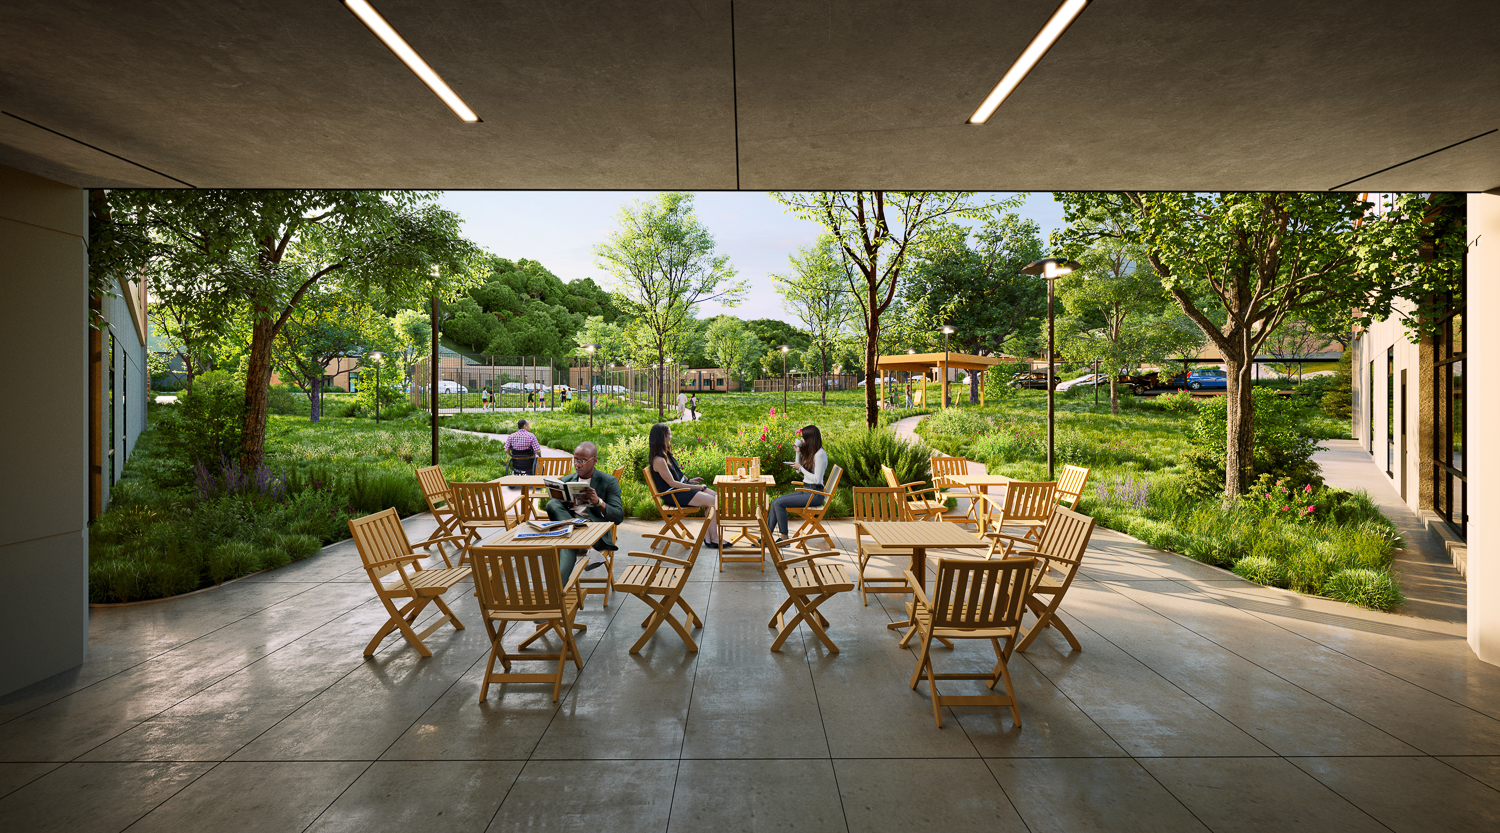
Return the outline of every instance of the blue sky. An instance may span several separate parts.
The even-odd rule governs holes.
[[[514,260],[524,258],[535,260],[566,281],[590,277],[607,289],[611,286],[608,274],[597,266],[591,250],[613,230],[620,206],[652,196],[655,192],[593,191],[448,191],[440,197],[441,204],[463,217],[465,236],[497,255]],[[789,254],[816,239],[818,227],[791,216],[765,192],[697,192],[695,200],[696,214],[714,236],[719,249],[750,285],[744,302],[727,311],[707,303],[699,314],[705,318],[726,311],[742,319],[781,318],[785,315],[770,274],[787,272]],[[1038,222],[1044,239],[1061,224],[1061,209],[1048,192],[1031,194],[1019,213]]]

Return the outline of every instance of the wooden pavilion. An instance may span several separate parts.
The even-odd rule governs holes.
[[[882,402],[886,401],[885,381],[887,372],[892,371],[916,373],[922,375],[919,397],[914,399],[914,404],[925,404],[927,379],[932,371],[937,371],[944,383],[941,389],[945,394],[942,398],[941,407],[947,407],[947,384],[950,370],[963,370],[980,373],[980,404],[984,405],[985,389],[985,371],[1003,360],[999,357],[946,352],[890,355],[878,357],[877,366],[881,388],[880,395]]]

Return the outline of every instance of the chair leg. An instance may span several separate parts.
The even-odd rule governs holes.
[[[414,599],[402,608],[397,609],[391,600],[382,596],[382,601],[391,617],[381,628],[365,649],[364,656],[371,657],[382,640],[396,629],[400,630],[409,643],[413,645],[423,657],[431,657],[431,652],[411,625],[434,597]]]
[[[432,597],[433,601],[444,614],[448,622],[457,630],[464,630],[465,626],[462,623],[445,603],[441,596]]]

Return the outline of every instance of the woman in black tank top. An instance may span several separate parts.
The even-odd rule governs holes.
[[[705,546],[716,549],[720,546],[714,509],[717,499],[717,493],[703,484],[701,478],[685,479],[680,467],[671,452],[671,429],[664,423],[657,423],[651,428],[649,436],[649,456],[650,474],[657,492],[662,495],[663,502],[675,506],[707,506],[706,522],[710,524],[705,540]],[[689,491],[677,491],[671,494],[665,493],[680,489]]]

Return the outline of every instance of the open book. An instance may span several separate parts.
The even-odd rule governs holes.
[[[558,500],[570,507],[576,506],[583,501],[582,495],[590,486],[589,481],[572,481],[566,482],[553,478],[544,478],[544,484],[548,490],[550,497]]]

